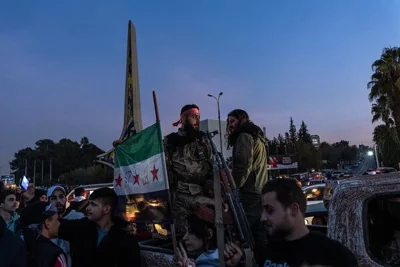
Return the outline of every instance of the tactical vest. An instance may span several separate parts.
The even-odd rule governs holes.
[[[170,134],[166,138],[167,167],[170,175],[172,174],[175,177],[169,177],[170,181],[172,178],[177,185],[178,182],[192,184],[203,186],[205,181],[212,178],[211,146],[204,137],[204,133],[201,133],[200,138],[190,142],[186,140],[186,138],[179,132]]]

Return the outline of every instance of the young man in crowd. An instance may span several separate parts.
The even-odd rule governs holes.
[[[71,202],[80,202],[84,200],[85,200],[84,193],[85,193],[85,189],[82,187],[77,187],[79,188],[75,188],[74,193],[74,199],[71,200]]]
[[[29,230],[34,231],[31,233],[38,233],[30,237],[26,236],[26,241],[30,249],[28,251],[28,255],[32,265],[38,267],[68,267],[67,258],[63,251],[64,250],[51,241],[57,238],[60,224],[58,210],[53,204],[40,201],[38,201],[24,208],[21,215],[24,219],[25,223],[29,226]]]
[[[19,220],[19,216],[16,211],[17,207],[18,209],[18,204],[16,199],[16,195],[14,191],[9,189],[6,189],[0,192],[0,215],[3,219],[6,224],[7,229],[11,231],[11,232],[15,232],[18,225]]]
[[[352,252],[340,243],[320,233],[315,232],[310,232],[306,225],[304,220],[307,204],[306,197],[301,189],[297,184],[296,179],[277,179],[269,181],[262,190],[262,202],[263,208],[261,219],[265,225],[268,235],[270,239],[263,251],[264,259],[259,266],[319,266],[342,267],[358,267],[357,262]],[[229,266],[237,266],[241,256],[241,252],[239,248],[232,244],[226,246],[225,254]]]
[[[262,209],[261,200],[261,191],[268,179],[267,168],[266,144],[263,131],[256,125],[252,123],[246,111],[239,109],[231,111],[228,115],[227,123],[228,143],[228,147],[233,147],[232,156],[232,174],[240,193],[240,199],[248,221],[251,228],[253,237],[255,241],[255,258],[257,262],[262,254],[260,251],[266,240],[265,232],[263,231],[260,219]]]
[[[66,191],[64,187],[60,185],[56,185],[51,187],[50,187],[47,192],[47,196],[50,202],[57,207],[60,216],[64,219],[71,220],[80,219],[85,217],[83,213],[75,211],[76,210],[67,210],[69,211],[67,214],[66,206],[67,200],[66,195]]]
[[[6,224],[1,216],[0,219],[0,266],[5,267],[26,267],[26,250],[24,242],[21,238],[13,233],[7,229]]]
[[[138,243],[135,238],[133,231],[126,222],[114,216],[114,212],[117,205],[117,196],[114,190],[106,187],[95,190],[90,196],[87,211],[87,218],[79,220],[69,220],[61,219],[61,223],[59,233],[59,237],[69,241],[71,245],[72,257],[72,265],[75,267],[100,266],[107,267],[141,267],[141,262],[140,249]]]
[[[49,188],[47,192],[47,196],[50,203],[54,205],[57,209],[60,217],[67,220],[73,220],[80,219],[85,217],[83,213],[78,212],[74,210],[68,210],[68,214],[66,211],[66,204],[67,200],[66,195],[66,191],[64,187],[60,185],[56,185]],[[68,264],[71,267],[72,265],[71,250],[69,242],[63,239],[55,238],[51,240],[58,246],[62,248],[67,258]]]

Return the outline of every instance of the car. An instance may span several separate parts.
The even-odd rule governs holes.
[[[318,183],[320,184],[309,185],[311,186],[306,186],[302,188],[303,191],[306,196],[308,206],[310,204],[315,204],[322,203],[323,201],[325,187],[325,183]]]
[[[98,184],[93,184],[77,186],[72,190],[68,193],[67,198],[67,204],[66,202],[67,208],[70,206],[70,203],[74,197],[75,188],[83,188],[85,189],[84,196],[87,199],[94,190],[104,187],[114,188],[113,185],[113,183],[102,183]]]
[[[308,180],[307,174],[305,173],[298,173],[290,175],[290,178],[292,178],[297,180],[301,182]]]
[[[400,208],[400,175],[397,172],[385,174],[377,175],[373,179],[363,176],[328,184],[325,189],[324,198],[324,205],[327,211],[324,216],[321,206],[319,210],[319,217],[325,216],[327,218],[326,225],[316,225],[312,224],[306,225],[312,230],[316,230],[320,232],[326,232],[327,236],[340,242],[352,251],[357,260],[359,266],[398,266],[399,247],[397,241],[398,222],[400,218],[398,211]]]
[[[377,169],[380,173],[394,173],[398,171],[394,168],[388,167],[381,167]]]

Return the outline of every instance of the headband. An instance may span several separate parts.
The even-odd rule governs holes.
[[[189,109],[181,113],[180,118],[179,120],[172,124],[175,128],[176,127],[183,122],[185,117],[189,115],[197,114],[201,113],[198,111],[200,110],[196,108],[193,108]]]

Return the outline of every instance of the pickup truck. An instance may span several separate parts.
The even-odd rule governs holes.
[[[340,242],[350,249],[356,257],[360,267],[389,266],[400,266],[400,174],[392,173],[372,177],[368,176],[356,177],[340,181],[333,184],[327,185],[325,193],[325,202],[307,206],[306,222],[309,228],[326,234],[331,238]],[[172,244],[165,241],[150,240],[141,243],[143,266],[174,266],[172,259],[173,255]]]
[[[325,233],[331,238],[340,242],[350,249],[357,259],[359,266],[400,266],[400,175],[393,173],[371,177],[367,176],[357,177],[344,180],[326,186],[324,197],[325,205],[316,210],[315,206],[312,212],[306,215],[308,222],[316,222],[307,226],[311,229]]]

